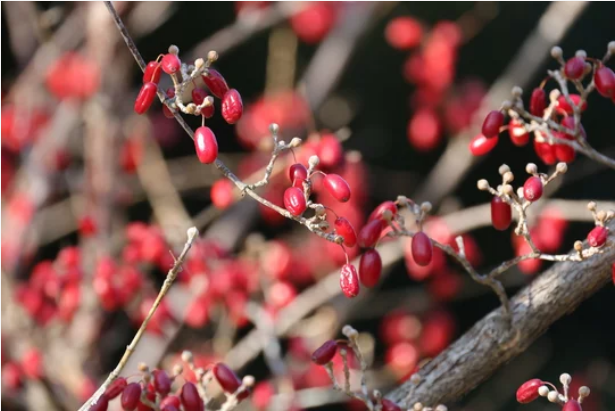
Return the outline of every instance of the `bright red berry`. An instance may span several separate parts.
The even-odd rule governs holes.
[[[597,91],[603,96],[607,98],[615,98],[615,74],[611,68],[604,66],[602,66],[596,70],[594,74],[594,81]]]
[[[135,382],[127,385],[123,391],[121,397],[121,404],[123,409],[127,411],[131,411],[135,410],[140,401],[141,394],[142,390],[140,384]]]
[[[581,406],[577,400],[570,398],[566,403],[562,409],[562,411],[582,411],[582,407]]]
[[[485,137],[489,138],[496,137],[499,133],[500,128],[503,126],[504,120],[504,115],[501,111],[494,110],[489,113],[486,117],[483,123],[482,128],[482,133]]]
[[[332,196],[336,199],[341,202],[346,202],[350,199],[351,193],[350,188],[347,182],[340,176],[336,174],[327,174],[324,180],[324,186]]]
[[[358,245],[362,248],[369,248],[374,247],[379,238],[381,233],[383,229],[386,225],[386,222],[382,220],[373,220],[369,222],[360,230],[357,241],[358,241]]]
[[[567,78],[571,80],[577,80],[581,78],[585,70],[585,60],[580,57],[573,57],[568,60],[565,64],[564,69],[564,73]]]
[[[540,199],[543,193],[543,183],[539,177],[531,176],[525,181],[523,188],[524,198],[531,202],[536,201]]]
[[[217,70],[210,68],[209,67],[207,75],[202,75],[203,80],[211,92],[215,96],[222,99],[226,93],[229,89],[225,79]]]
[[[357,240],[357,236],[355,230],[351,224],[346,218],[342,217],[338,217],[334,222],[334,226],[337,234],[344,238],[343,244],[348,247],[355,247]]]
[[[546,105],[546,94],[543,88],[535,88],[532,93],[530,99],[530,113],[535,116],[539,117],[543,116]]]
[[[561,95],[557,100],[558,109],[562,111],[566,114],[571,115],[573,114],[573,108],[568,102],[565,96]],[[569,96],[574,106],[578,106],[581,102],[581,96],[577,94],[570,94]],[[587,106],[587,101],[583,101],[579,108],[581,112],[586,110]]]
[[[331,3],[323,2],[313,2],[305,7],[297,13],[292,16],[290,20],[291,27],[299,39],[308,44],[315,44],[322,40],[333,26],[336,18],[336,13],[334,7]]]
[[[534,139],[534,149],[539,158],[547,165],[552,165],[556,163],[557,159],[554,146],[545,141],[539,141],[536,139]]]
[[[289,180],[295,187],[302,188],[303,182],[307,179],[308,175],[308,170],[304,165],[299,163],[294,163],[296,164],[291,165],[289,169]]]
[[[40,379],[43,375],[43,359],[41,354],[39,350],[32,348],[27,350],[24,354],[22,358],[21,364],[24,375],[29,378],[36,380]]]
[[[442,135],[442,127],[440,117],[436,111],[432,108],[421,108],[414,112],[407,125],[407,137],[410,143],[417,151],[424,152],[428,152],[436,148],[440,143]]]
[[[146,112],[152,104],[156,96],[157,91],[157,87],[156,83],[150,82],[144,84],[141,88],[139,93],[135,101],[134,107],[134,111],[138,114],[142,114]]]
[[[199,395],[198,391],[195,385],[190,382],[185,382],[181,389],[180,395],[180,399],[185,411],[203,411],[204,405],[203,401]]]
[[[105,392],[105,394],[109,399],[113,399],[120,395],[124,390],[127,386],[127,382],[125,378],[121,377],[119,377],[112,381],[112,382],[109,386]]]
[[[162,71],[160,69],[160,64],[156,61],[150,61],[147,65],[143,74],[143,83],[152,82],[158,84],[160,80]]]
[[[332,361],[337,351],[338,346],[336,341],[330,340],[324,343],[317,349],[313,353],[311,357],[312,362],[318,365],[324,365]]]
[[[531,379],[520,386],[517,391],[516,396],[518,402],[523,404],[528,403],[533,401],[539,397],[539,389],[544,383],[539,379]]]
[[[402,411],[402,408],[392,401],[389,400],[385,398],[383,399],[382,400],[382,411]]]
[[[212,185],[210,193],[210,197],[212,202],[217,209],[223,210],[227,208],[234,203],[233,189],[234,185],[231,181],[226,178],[223,178],[218,180]]]
[[[243,105],[241,96],[236,89],[229,89],[225,94],[222,100],[222,104],[221,111],[223,117],[227,123],[232,124],[236,123],[241,117],[243,113]]]
[[[381,257],[378,251],[372,248],[365,251],[361,257],[359,267],[359,277],[362,285],[370,288],[375,286],[378,282],[381,276],[382,270],[382,262]]]
[[[284,203],[284,207],[294,216],[300,216],[306,211],[307,205],[303,191],[301,189],[294,187],[290,187],[285,190],[283,199]]]
[[[503,231],[507,229],[510,225],[512,220],[512,211],[511,206],[507,203],[500,197],[493,197],[491,201],[491,218],[493,227],[497,230]]]
[[[106,394],[102,394],[99,398],[96,403],[92,405],[89,409],[91,411],[107,411],[109,403],[109,399]]]
[[[205,164],[211,164],[216,160],[218,153],[218,144],[214,133],[209,127],[203,126],[196,129],[194,133],[194,140],[196,151],[199,161]]]
[[[161,67],[164,72],[170,75],[174,74],[180,70],[181,66],[181,62],[178,56],[174,54],[168,53],[162,58],[161,63]]]
[[[423,32],[421,24],[414,18],[407,16],[397,17],[389,22],[385,30],[385,37],[388,43],[393,47],[400,50],[407,50],[417,46],[420,44],[422,38]]]
[[[340,279],[340,286],[342,290],[346,297],[351,298],[356,297],[359,293],[360,288],[359,281],[356,269],[352,264],[346,264],[341,268]]]
[[[392,201],[385,201],[373,210],[368,219],[368,221],[379,219],[379,220],[383,218],[383,214],[387,210],[391,212],[392,216],[396,215],[398,210],[396,204]]]
[[[469,147],[470,152],[475,156],[480,156],[485,155],[495,148],[500,138],[497,136],[490,138],[488,138],[481,134],[479,134],[473,138],[470,142]]]
[[[575,148],[567,144],[559,143],[554,145],[554,152],[557,159],[559,161],[567,163],[573,162],[576,156]],[[559,132],[553,132],[554,136],[558,139],[567,140],[573,140],[574,138],[570,135]]]
[[[213,367],[213,372],[216,379],[224,391],[228,393],[234,393],[241,385],[241,381],[234,371],[229,368],[228,366],[223,363],[218,363]]]
[[[412,256],[417,264],[421,266],[426,266],[432,261],[433,251],[433,245],[431,240],[424,232],[420,231],[415,234],[412,239],[411,249],[412,251]]]
[[[157,369],[152,372],[153,376],[154,389],[164,397],[170,392],[172,382],[165,370],[162,370]]]
[[[599,247],[603,246],[606,242],[608,235],[608,229],[602,226],[597,226],[591,230],[587,237],[588,242],[590,246],[595,247]]]
[[[341,164],[344,158],[343,149],[339,139],[333,134],[324,134],[318,144],[318,149],[317,154],[320,160],[319,165],[326,169],[331,169]]]
[[[526,129],[524,125],[521,121],[514,119],[510,119],[508,126],[509,126],[508,131],[511,141],[515,146],[524,146],[529,142],[530,136]]]

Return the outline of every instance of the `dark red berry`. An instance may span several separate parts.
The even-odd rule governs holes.
[[[608,235],[608,229],[602,226],[597,226],[590,231],[587,237],[588,242],[590,246],[595,247],[599,247],[603,246],[606,242]]]
[[[361,257],[359,267],[359,277],[362,285],[370,288],[375,286],[378,282],[381,276],[382,270],[382,261],[379,252],[373,248],[365,251]]]
[[[525,181],[523,188],[524,198],[531,202],[538,201],[536,200],[540,199],[543,193],[543,183],[539,177],[531,176]]]
[[[241,381],[234,371],[229,368],[228,366],[223,363],[217,363],[213,369],[213,373],[216,379],[224,391],[228,393],[234,393],[241,385]]]
[[[603,96],[609,98],[615,98],[615,74],[611,68],[604,66],[602,66],[596,70],[594,74],[594,80],[597,91]]]
[[[165,405],[160,407],[161,411],[179,411],[179,407],[178,407],[173,404],[167,404]]]
[[[222,102],[221,112],[223,117],[227,123],[232,124],[236,123],[241,117],[243,112],[243,105],[241,96],[238,91],[234,89],[229,89],[224,95]]]
[[[157,86],[154,82],[149,82],[144,84],[141,88],[139,93],[135,101],[134,107],[134,111],[138,114],[142,114],[146,112],[152,104],[156,96],[157,90]]]
[[[559,110],[568,115],[573,115],[573,108],[568,102],[565,96],[561,95],[557,100],[557,106]],[[569,96],[574,106],[578,106],[581,102],[581,96],[577,94],[570,94]],[[580,111],[585,111],[587,107],[587,102],[584,100],[580,107]]]
[[[181,62],[178,56],[174,54],[168,53],[162,58],[161,63],[161,67],[164,72],[168,74],[174,74],[180,70],[181,66]]]
[[[181,404],[180,399],[178,396],[174,395],[169,395],[162,399],[160,403],[160,406],[163,410],[165,406],[173,406],[178,409],[180,408]]]
[[[582,407],[581,406],[577,400],[570,398],[566,403],[562,409],[562,411],[582,411]]]
[[[166,118],[174,118],[174,114],[172,110],[165,104],[163,104],[163,113]],[[175,89],[172,87],[166,90],[166,96],[167,98],[171,98],[175,97]]]
[[[530,99],[530,113],[535,116],[539,117],[543,116],[546,105],[546,94],[543,88],[535,88],[532,93]]]
[[[205,83],[213,95],[214,94],[218,98],[222,99],[226,93],[229,89],[229,88],[224,78],[217,70],[210,68],[208,71],[208,75],[203,75],[202,78]]]
[[[159,370],[157,369],[153,371],[153,381],[155,390],[159,393],[164,397],[170,392],[172,382],[165,370]]]
[[[343,149],[339,139],[333,134],[324,134],[319,142],[317,151],[320,162],[319,165],[325,169],[331,169],[341,164],[344,158]]]
[[[216,160],[218,153],[218,146],[216,138],[212,130],[209,127],[203,126],[196,129],[194,133],[194,140],[196,152],[200,162],[207,164],[211,164]]]
[[[576,155],[575,149],[571,145],[560,143],[554,144],[554,152],[557,160],[562,162],[569,163],[575,159]],[[554,137],[556,137],[556,140],[574,140],[574,138],[570,135],[559,132],[553,132]]]
[[[564,67],[564,73],[567,78],[573,80],[577,80],[581,78],[585,70],[585,60],[580,57],[574,57],[569,59],[566,63]]]
[[[135,410],[140,400],[142,389],[139,383],[129,383],[125,388],[122,393],[121,398],[121,402],[122,408],[126,411],[131,411]]]
[[[206,91],[200,88],[194,88],[191,93],[192,98],[192,102],[197,105],[201,105],[204,101],[205,99],[208,95]]]
[[[382,411],[402,411],[401,407],[392,401],[389,400],[385,398],[386,399],[382,399]]]
[[[512,211],[511,206],[507,203],[500,197],[493,197],[491,201],[491,218],[493,227],[497,230],[503,231],[507,229],[510,225],[512,220]]]
[[[482,133],[485,137],[489,138],[496,137],[499,133],[500,128],[503,126],[504,120],[504,115],[501,111],[494,110],[489,113],[486,117],[483,123],[482,128]]]
[[[343,244],[348,247],[355,247],[357,240],[357,236],[355,231],[350,222],[346,218],[342,217],[338,217],[334,222],[336,233],[344,238]]]
[[[203,411],[204,407],[204,403],[200,396],[196,387],[192,382],[186,382],[181,389],[180,395],[180,399],[185,411]]]
[[[150,61],[147,65],[143,74],[143,83],[152,82],[158,84],[160,80],[162,72],[160,68],[160,64],[156,61]]]
[[[529,142],[530,136],[525,127],[523,123],[515,119],[511,119],[508,126],[509,126],[508,131],[511,141],[515,146],[524,146]]]
[[[397,214],[397,207],[395,203],[391,201],[385,201],[373,210],[368,219],[370,221],[378,219],[382,219],[385,211],[390,211],[393,216]]]
[[[154,388],[152,384],[150,383],[145,391],[145,398],[149,401],[153,403],[155,402],[156,398],[156,393]],[[153,408],[148,405],[144,402],[140,402],[137,406],[137,411],[154,411]]]
[[[106,394],[102,394],[96,402],[96,403],[92,405],[89,409],[91,411],[105,411],[108,409],[109,399]]]
[[[561,124],[564,127],[570,130],[575,130],[575,125],[574,117],[572,116],[567,116],[562,119]],[[587,136],[584,128],[582,124],[580,124],[579,129],[580,134],[583,138],[587,138]],[[567,139],[573,140],[574,138],[573,134],[567,134],[565,135],[569,138]]]
[[[481,134],[479,134],[473,138],[470,142],[469,147],[470,152],[475,156],[481,156],[486,154],[493,150],[499,141],[499,137],[497,136],[490,138],[488,138]]]
[[[120,395],[126,387],[127,383],[126,379],[122,377],[118,377],[111,383],[105,392],[105,394],[108,398],[109,399],[113,399]]]
[[[308,175],[308,170],[304,165],[299,163],[294,163],[296,164],[291,165],[289,169],[289,180],[295,187],[302,188],[303,182],[307,179]]]
[[[425,266],[429,265],[432,260],[433,252],[433,245],[431,240],[424,232],[420,231],[415,234],[412,239],[411,249],[414,260],[417,264],[421,266]]]
[[[299,216],[303,214],[307,208],[307,204],[302,190],[298,188],[294,187],[290,187],[285,190],[283,200],[284,206],[291,214],[295,216]]]
[[[332,340],[327,341],[314,351],[311,357],[312,362],[318,365],[324,365],[332,361],[337,351],[338,346],[336,341]]]
[[[340,277],[340,286],[343,292],[348,298],[352,298],[358,295],[360,290],[359,281],[356,269],[352,264],[346,264],[342,267]]]
[[[365,225],[360,231],[357,240],[359,246],[363,248],[369,248],[374,247],[379,238],[382,231],[386,225],[386,222],[382,220],[372,220]]]
[[[517,391],[516,396],[518,402],[523,404],[528,403],[533,401],[539,397],[539,389],[544,383],[539,379],[531,379],[520,386]]]
[[[332,196],[336,199],[341,202],[346,202],[350,199],[351,193],[350,188],[347,182],[340,176],[336,174],[327,174],[324,180],[324,186]]]

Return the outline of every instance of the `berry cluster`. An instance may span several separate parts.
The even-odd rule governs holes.
[[[538,379],[532,379],[522,384],[517,391],[516,396],[518,402],[524,404],[529,403],[535,400],[540,396],[545,397],[551,402],[557,404],[562,407],[562,411],[582,411],[582,403],[590,394],[590,389],[586,386],[579,387],[577,400],[570,394],[570,385],[572,381],[570,374],[565,373],[560,376],[560,382],[563,388],[563,393],[560,393],[555,385],[549,382]]]

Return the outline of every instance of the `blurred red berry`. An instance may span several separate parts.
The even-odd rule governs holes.
[[[415,19],[409,16],[404,16],[395,18],[389,22],[385,30],[385,37],[388,43],[393,47],[400,50],[407,50],[419,45],[422,39],[423,34],[422,25]]]
[[[214,183],[211,188],[210,195],[211,200],[214,206],[221,210],[224,210],[232,205],[234,201],[234,197],[233,190],[234,186],[233,182],[226,178],[221,178]]]

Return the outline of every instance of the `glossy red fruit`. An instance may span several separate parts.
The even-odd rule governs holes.
[[[198,391],[195,385],[190,382],[185,382],[181,389],[180,395],[180,399],[185,411],[203,411],[204,407],[203,401],[199,395]]]
[[[516,393],[516,398],[518,402],[523,404],[528,403],[533,401],[539,397],[539,389],[544,383],[539,379],[532,379],[527,381],[519,387]]]
[[[540,199],[543,193],[543,184],[539,177],[531,176],[525,181],[523,188],[524,198],[531,202],[538,201],[536,200]]]
[[[355,230],[351,224],[346,218],[342,217],[338,217],[334,222],[334,226],[337,234],[344,238],[343,244],[348,247],[355,247],[357,240],[357,236]]]
[[[192,98],[192,102],[197,105],[201,105],[204,101],[205,99],[208,95],[206,91],[200,88],[194,88],[191,93]]]
[[[221,112],[223,117],[227,123],[231,124],[235,124],[241,117],[243,113],[243,105],[241,96],[236,89],[229,89],[224,95],[222,101]]]
[[[174,54],[168,53],[162,59],[160,64],[163,71],[169,75],[177,73],[181,67],[181,62],[178,56]]]
[[[415,234],[412,239],[412,246],[411,244],[412,255],[416,263],[421,266],[426,266],[432,261],[433,251],[433,245],[431,239],[424,232],[420,231]]]
[[[510,225],[512,220],[512,211],[511,206],[499,197],[493,197],[491,201],[491,218],[493,227],[497,230],[503,231],[507,229]]]
[[[382,231],[386,225],[386,222],[379,220],[372,220],[365,225],[360,231],[357,239],[358,245],[362,248],[369,248],[374,247],[379,238]]]
[[[211,164],[216,160],[218,153],[218,144],[214,133],[209,127],[203,126],[196,129],[194,133],[194,140],[196,152],[200,162],[207,164]]]
[[[288,176],[290,181],[295,187],[302,188],[303,181],[307,179],[308,174],[308,170],[304,165],[299,163],[295,163],[289,167]]]
[[[229,89],[225,79],[217,70],[210,68],[208,70],[208,75],[202,75],[202,79],[213,95],[221,99],[223,98],[226,93]]]
[[[389,22],[385,30],[385,37],[388,43],[393,47],[400,50],[407,50],[417,46],[420,44],[423,34],[422,26],[418,20],[408,16],[404,16],[402,17],[397,17]]]
[[[588,242],[590,246],[595,247],[599,247],[603,246],[606,242],[609,233],[608,229],[602,226],[597,226],[590,231],[587,237]]]
[[[155,390],[164,397],[170,392],[172,382],[165,370],[161,370],[157,369],[152,372],[153,376],[153,381]]]
[[[482,128],[482,133],[485,137],[490,138],[496,137],[499,133],[500,128],[503,126],[504,120],[504,115],[501,111],[494,110],[489,113],[486,117],[483,123]]]
[[[378,219],[378,220],[383,219],[383,215],[386,210],[390,211],[393,216],[396,215],[398,210],[396,204],[392,201],[385,201],[373,210],[368,219],[370,221]]]
[[[179,409],[181,405],[181,402],[179,397],[175,395],[170,395],[168,396],[167,396],[161,400],[160,405],[161,409],[164,409],[164,407],[169,406],[173,406],[177,409]]]
[[[331,169],[341,164],[344,159],[343,149],[340,140],[333,134],[323,134],[321,139],[318,144],[317,154],[320,161],[319,165],[325,169]]]
[[[233,204],[234,200],[233,191],[234,185],[231,181],[226,178],[222,178],[214,183],[211,188],[210,195],[211,200],[214,206],[219,209],[223,210],[227,208]]]
[[[580,57],[573,57],[568,60],[565,64],[564,69],[564,73],[567,78],[571,80],[577,80],[581,78],[585,70],[585,60]]]
[[[284,207],[294,216],[299,216],[303,214],[307,208],[307,204],[302,190],[298,188],[294,187],[290,187],[285,190],[283,199],[284,203]]]
[[[469,147],[470,152],[475,156],[480,156],[485,155],[495,148],[500,138],[497,136],[490,138],[488,138],[481,134],[479,134],[473,138],[470,142]]]
[[[594,74],[594,80],[597,91],[603,96],[609,98],[615,98],[615,74],[611,68],[604,66],[602,66],[596,70]]]
[[[570,398],[566,403],[562,409],[562,411],[582,411],[582,407],[581,406],[577,400]]]
[[[347,182],[340,176],[336,174],[327,174],[325,178],[323,183],[325,187],[332,196],[337,200],[341,202],[346,202],[350,199],[351,193],[350,188]]]
[[[224,391],[228,393],[234,393],[241,385],[241,381],[234,371],[229,368],[228,366],[223,363],[217,363],[213,369],[213,373],[216,379]]]
[[[337,351],[338,346],[336,341],[330,340],[324,343],[317,349],[313,353],[311,357],[312,362],[318,365],[324,365],[332,361]]]
[[[102,394],[99,398],[96,403],[92,405],[89,409],[91,411],[106,411],[108,408],[109,403],[109,399],[106,394]]]
[[[534,139],[534,149],[539,158],[547,165],[553,165],[557,162],[557,158],[555,153],[555,149],[554,145],[552,145],[545,141],[539,141],[536,139]]]
[[[359,281],[356,269],[352,264],[346,264],[341,267],[340,282],[340,286],[343,292],[348,298],[352,298],[358,295],[360,290]]]
[[[162,106],[164,116],[169,119],[174,118],[174,114],[172,110],[165,104],[163,104],[163,108]],[[167,89],[165,94],[167,98],[171,98],[175,97],[175,88],[171,87]]]
[[[122,408],[126,411],[131,411],[135,410],[140,400],[142,389],[139,383],[129,383],[125,388],[122,393],[121,398],[121,404]]]
[[[147,65],[145,70],[143,74],[143,83],[152,82],[158,84],[160,80],[162,72],[160,68],[160,64],[156,61],[150,61]]]
[[[515,119],[510,119],[508,126],[509,126],[508,131],[511,141],[515,146],[522,146],[526,145],[529,141],[530,137],[529,133],[527,132],[523,123]]]
[[[382,400],[382,411],[402,411],[402,408],[392,401],[385,398],[383,399]]]
[[[553,149],[557,160],[566,163],[570,163],[575,160],[576,154],[575,148],[571,146],[563,143],[559,143],[554,145]],[[567,140],[573,140],[574,138],[570,135],[559,132],[553,132],[554,136],[558,139]]]
[[[420,152],[428,152],[434,150],[440,143],[442,136],[442,127],[440,117],[436,111],[432,108],[423,108],[416,110],[409,121],[407,127],[407,138],[413,148]]]
[[[135,101],[134,107],[134,111],[138,114],[142,114],[146,112],[152,104],[156,96],[157,91],[157,87],[156,83],[150,82],[144,84],[141,88],[139,93]]]
[[[314,44],[320,42],[328,33],[335,23],[336,15],[333,3],[323,2],[313,2],[308,4],[302,9],[290,18],[290,23],[293,30],[299,39],[308,44]]]
[[[382,271],[382,262],[381,257],[378,251],[372,248],[365,251],[361,257],[359,267],[359,277],[362,285],[370,288],[375,286],[379,281]]]
[[[150,383],[145,391],[145,398],[151,402],[155,403],[156,399],[156,393],[151,383]],[[137,406],[137,411],[154,411],[154,409],[145,403],[144,402],[140,402]]]
[[[111,383],[105,392],[105,396],[106,395],[108,399],[113,399],[120,395],[124,390],[127,386],[127,382],[125,378],[121,377],[118,377]]]
[[[573,109],[566,99],[564,95],[561,95],[557,100],[557,105],[558,109],[568,115],[573,115]],[[579,106],[581,100],[581,96],[577,94],[570,94],[570,99],[575,106]],[[586,110],[587,106],[587,101],[583,101],[583,103],[580,107],[581,112]]]
[[[530,113],[535,116],[539,117],[543,116],[546,105],[546,94],[543,88],[535,88],[532,93],[530,99]]]

